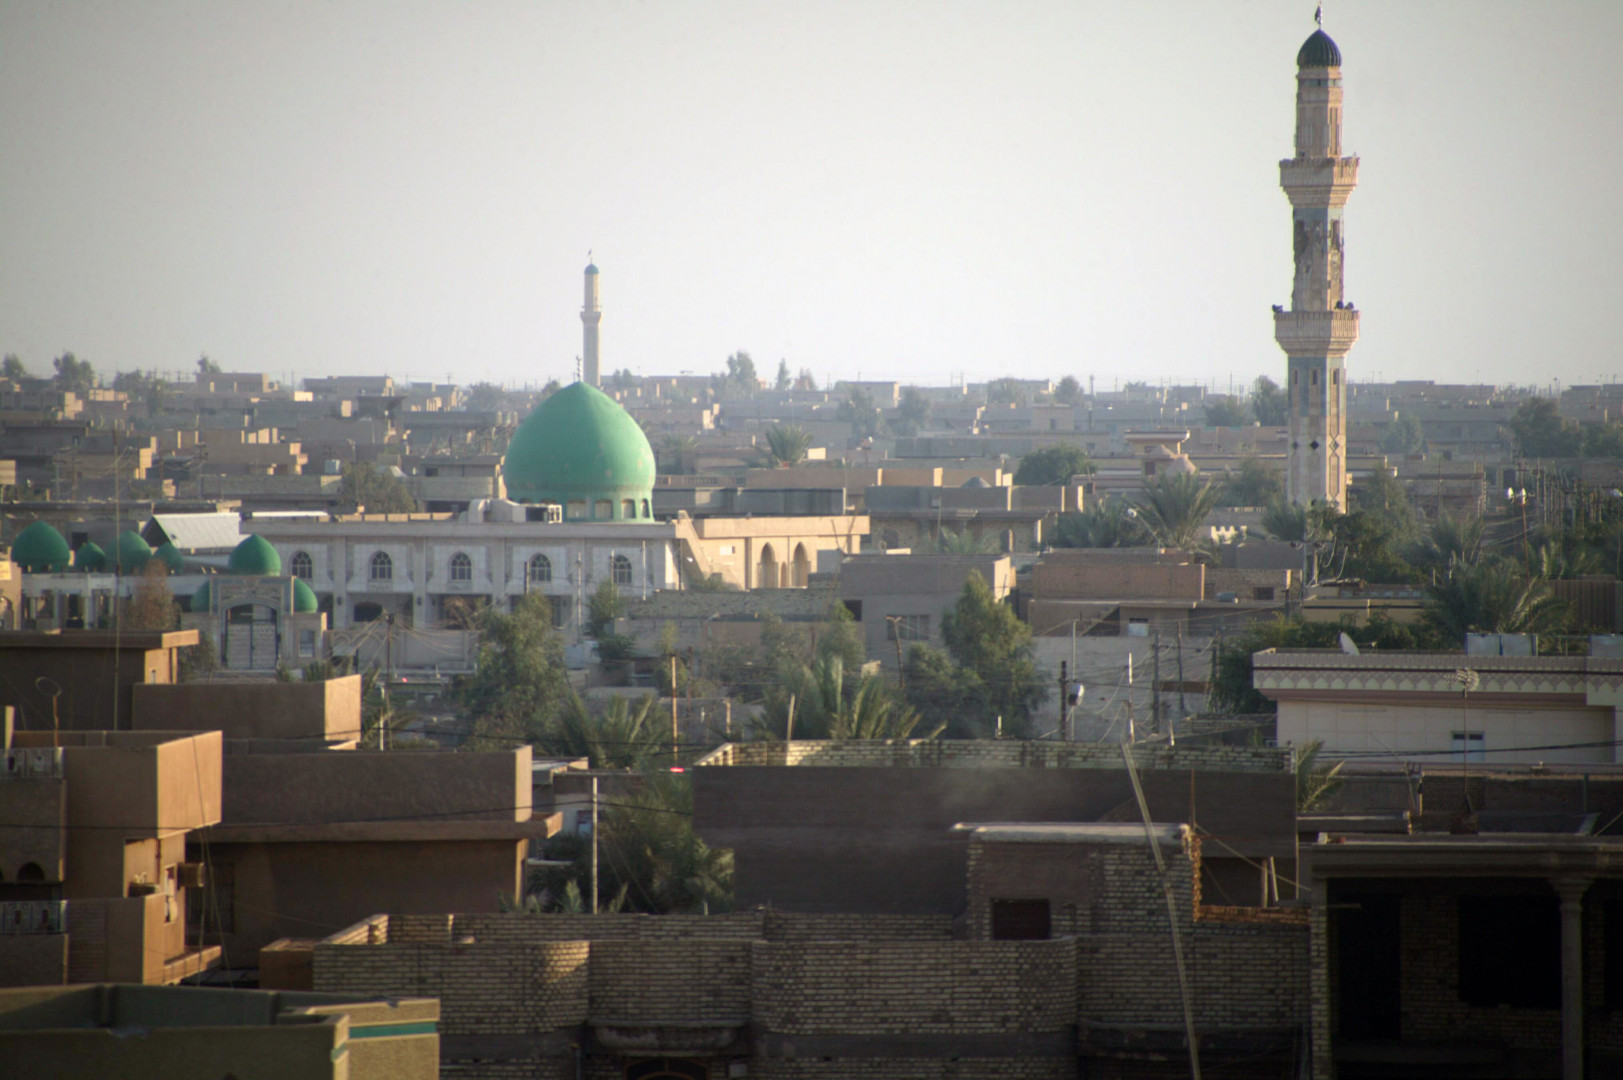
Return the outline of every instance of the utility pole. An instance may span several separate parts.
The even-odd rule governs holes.
[[[1068,729],[1068,667],[1066,662],[1062,660],[1058,679],[1059,689],[1059,716],[1058,733],[1061,741],[1070,741],[1070,735]]]
[[[590,821],[591,841],[591,854],[590,913],[594,915],[598,914],[599,896],[598,867],[599,849],[599,778],[594,771],[591,780]]]
[[[1163,730],[1163,723],[1162,702],[1160,694],[1160,666],[1159,629],[1152,636],[1152,703],[1153,729],[1156,734],[1161,734]]]
[[[679,747],[678,716],[678,707],[676,667],[677,661],[674,652],[670,658],[672,758],[673,767],[677,762]]]
[[[1179,717],[1180,721],[1187,718],[1183,661],[1182,628],[1181,623],[1177,629],[1176,643],[1177,647],[1177,663],[1179,687]]]

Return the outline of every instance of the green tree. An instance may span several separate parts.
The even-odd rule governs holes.
[[[1392,454],[1407,454],[1417,452],[1424,446],[1424,437],[1423,428],[1419,420],[1412,416],[1400,414],[1388,427],[1382,438],[1380,446],[1383,453]]]
[[[197,362],[197,368],[200,374],[221,374],[221,369],[219,364],[208,357],[207,354],[202,354]]]
[[[986,738],[994,735],[997,713],[989,701],[985,685],[976,671],[956,664],[947,652],[921,643],[914,643],[907,651],[902,670],[902,681],[906,702],[919,712],[923,726],[943,731],[948,738]]]
[[[729,910],[733,902],[733,860],[731,851],[710,848],[692,831],[693,803],[691,783],[688,775],[652,770],[643,774],[641,785],[614,797],[602,822],[601,897],[612,898],[624,894],[626,907],[651,914],[706,914]]]
[[[485,609],[475,672],[457,679],[453,686],[453,697],[475,723],[475,745],[492,745],[497,748],[544,737],[548,719],[569,692],[561,639],[552,624],[551,606],[543,594],[531,593],[518,598],[510,615],[491,608]]]
[[[786,359],[781,359],[778,367],[774,384],[774,389],[781,393],[789,390],[794,382]]]
[[[803,427],[791,424],[774,426],[766,431],[768,464],[775,469],[796,465],[804,461],[813,443],[813,436]]]
[[[821,655],[810,665],[793,669],[769,692],[763,712],[754,729],[758,736],[778,740],[792,735],[794,739],[900,739],[912,737],[920,719],[919,713],[893,692],[882,679],[870,675],[851,680],[839,655]],[[790,727],[791,710],[793,718],[792,733]]]
[[[1080,446],[1068,443],[1058,443],[1029,452],[1021,458],[1014,477],[1014,484],[1036,486],[1066,484],[1074,475],[1091,475],[1097,471],[1097,466]]]
[[[166,566],[159,559],[152,559],[146,564],[124,608],[122,623],[124,629],[134,631],[165,631],[175,628],[179,621],[179,609],[167,580],[169,574]]]
[[[671,760],[670,729],[655,710],[656,700],[652,695],[643,695],[635,704],[622,695],[613,697],[601,713],[594,713],[577,692],[569,690],[553,720],[545,725],[534,744],[549,755],[562,758],[587,758],[594,769],[640,769],[663,761],[668,765]]]
[[[1305,743],[1298,749],[1296,759],[1296,806],[1300,814],[1322,807],[1345,783],[1338,775],[1346,762],[1338,762],[1329,766],[1322,766],[1317,763],[1323,748],[1323,740],[1315,739]]]
[[[1423,565],[1450,566],[1461,563],[1472,564],[1478,561],[1482,554],[1484,537],[1484,521],[1479,517],[1460,519],[1444,513],[1428,526],[1422,539],[1412,547],[1409,556],[1412,562]]]
[[[931,404],[928,398],[915,387],[903,388],[897,411],[896,433],[905,436],[915,436],[927,428],[931,414]]]
[[[1057,521],[1052,543],[1055,547],[1076,548],[1108,548],[1142,546],[1150,542],[1152,537],[1139,518],[1136,511],[1119,497],[1105,497],[1094,502],[1092,506],[1084,511],[1063,513]]]
[[[72,352],[66,352],[52,361],[56,373],[54,381],[58,389],[82,394],[86,393],[97,385],[97,376],[94,368],[89,361],[77,359]]]
[[[3,360],[3,366],[0,366],[0,375],[7,379],[20,381],[32,377],[24,364],[16,354],[7,354]]]
[[[1218,489],[1209,479],[1203,480],[1194,474],[1177,474],[1166,472],[1145,484],[1142,496],[1134,503],[1140,519],[1161,546],[1189,550],[1199,545],[1201,529],[1217,502]]]
[[[1553,634],[1565,630],[1569,616],[1567,605],[1556,597],[1545,580],[1529,576],[1513,562],[1498,557],[1482,559],[1471,564],[1456,561],[1442,579],[1429,587],[1424,619],[1439,637],[1459,649],[1468,633]]]
[[[1582,455],[1587,458],[1623,459],[1623,423],[1612,422],[1601,424],[1583,424],[1583,434]]]
[[[971,534],[967,528],[957,533],[950,529],[942,529],[937,538],[937,548],[940,553],[962,555],[988,554],[998,551],[998,541],[994,536]]]
[[[1289,421],[1289,402],[1285,393],[1273,380],[1266,376],[1261,376],[1254,382],[1250,397],[1251,411],[1258,423],[1264,426],[1283,426]]]
[[[1222,479],[1217,505],[1228,507],[1247,507],[1268,506],[1271,502],[1284,496],[1284,479],[1281,471],[1251,454],[1243,458],[1234,471],[1226,474]]]
[[[1295,543],[1308,539],[1312,530],[1312,524],[1307,507],[1292,502],[1281,495],[1270,500],[1259,524],[1264,533],[1271,538]]]
[[[761,388],[753,360],[747,352],[740,350],[727,358],[726,362],[727,372],[716,375],[714,382],[717,392],[722,395],[753,396]]]
[[[859,439],[876,438],[886,433],[886,428],[883,415],[870,391],[863,387],[855,386],[850,388],[846,400],[836,407],[836,419],[851,424],[854,436]]]
[[[1534,458],[1549,457],[1578,457],[1583,449],[1584,433],[1579,424],[1561,416],[1557,404],[1548,398],[1532,398],[1523,402],[1512,416],[1509,424],[1521,456]]]
[[[611,374],[610,384],[613,389],[620,391],[628,391],[636,388],[638,384],[637,378],[629,368],[623,368]]]
[[[403,482],[398,478],[365,462],[353,462],[343,468],[340,496],[340,502],[366,508],[366,513],[411,513],[418,511],[418,505]]]
[[[584,629],[586,636],[599,640],[612,633],[616,621],[624,611],[625,605],[617,586],[611,581],[602,581],[588,600],[588,609]]]
[[[1253,654],[1268,649],[1336,648],[1341,633],[1345,632],[1361,647],[1390,650],[1434,648],[1440,643],[1424,628],[1398,624],[1379,612],[1360,627],[1348,617],[1340,623],[1306,622],[1299,618],[1278,618],[1252,626],[1244,635],[1223,638],[1214,643],[1213,676],[1209,705],[1213,711],[1232,714],[1255,714],[1276,712],[1274,703],[1255,689],[1253,682]]]
[[[1026,405],[1028,400],[1024,385],[1017,378],[1005,377],[988,382],[986,386],[986,398],[988,406],[1014,406],[1018,407]]]
[[[1237,428],[1249,425],[1250,416],[1244,399],[1225,396],[1214,396],[1207,399],[1205,407],[1205,425],[1216,428]]]
[[[505,399],[505,392],[499,385],[483,380],[470,386],[464,397],[466,408],[473,411],[494,411],[499,409]]]
[[[1084,396],[1079,382],[1074,376],[1065,375],[1054,388],[1053,397],[1055,403],[1063,405],[1076,405],[1081,403]]]
[[[1033,657],[1031,628],[1019,619],[1011,606],[996,599],[984,578],[978,572],[970,571],[957,603],[942,615],[942,636],[950,655],[959,666],[974,672],[984,690],[985,705],[1004,718],[1004,731],[1022,735],[1028,728],[1030,715],[1047,695],[1047,682],[1038,676]]]

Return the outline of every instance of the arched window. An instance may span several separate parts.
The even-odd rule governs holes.
[[[309,553],[301,550],[295,553],[291,561],[291,571],[293,576],[307,581],[313,579],[313,560]]]
[[[651,518],[650,505],[649,500],[645,499],[641,501],[641,516],[646,519]]]
[[[622,502],[622,518],[627,519],[634,519],[636,516],[636,502],[632,499],[624,499]]]
[[[471,582],[473,577],[472,568],[472,560],[466,553],[458,552],[450,560],[449,568],[451,582]]]
[[[623,555],[617,554],[612,557],[612,568],[613,584],[618,585],[631,585],[633,581],[632,565],[630,559]]]
[[[553,579],[553,570],[550,558],[544,554],[536,554],[529,560],[528,569],[528,576],[530,584],[550,583]]]
[[[392,558],[385,552],[377,551],[371,558],[369,566],[369,577],[372,582],[392,582],[393,578]]]

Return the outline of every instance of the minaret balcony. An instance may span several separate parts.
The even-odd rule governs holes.
[[[1356,343],[1359,333],[1359,312],[1351,309],[1332,309],[1321,311],[1274,311],[1276,341],[1287,354],[1293,356],[1321,355],[1332,356],[1344,355]]]
[[[1280,181],[1293,206],[1344,206],[1356,184],[1359,162],[1357,157],[1340,158],[1315,158],[1287,159],[1280,161]]]

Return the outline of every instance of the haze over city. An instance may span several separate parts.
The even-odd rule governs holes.
[[[184,369],[206,352],[228,368],[297,376],[342,371],[529,384],[570,377],[579,348],[580,271],[590,249],[604,271],[604,366],[644,373],[717,370],[735,349],[826,377],[936,382],[1017,374],[1228,383],[1282,370],[1268,307],[1290,298],[1290,227],[1276,163],[1291,152],[1294,49],[1312,28],[1311,3],[1240,4],[776,5],[291,4],[0,4],[0,347],[39,371],[71,349],[103,370]],[[1349,377],[1536,383],[1605,381],[1617,373],[1609,270],[1623,239],[1612,197],[1623,171],[1623,76],[1609,55],[1623,36],[1623,7],[1572,3],[1344,3],[1327,4],[1324,23],[1346,54],[1346,147],[1364,160],[1348,219],[1348,295],[1366,314]]]

